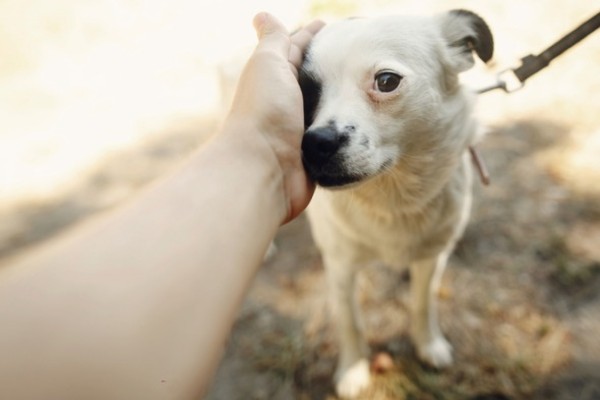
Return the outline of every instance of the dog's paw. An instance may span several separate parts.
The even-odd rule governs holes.
[[[339,371],[336,375],[336,392],[341,398],[348,399],[356,398],[361,392],[369,386],[370,382],[370,373],[368,360],[363,358],[346,368]]]
[[[430,366],[437,368],[444,368],[449,366],[453,363],[452,346],[443,336],[439,336],[421,346],[417,346],[417,352],[420,359],[422,361]]]

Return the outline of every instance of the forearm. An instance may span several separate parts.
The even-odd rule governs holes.
[[[156,185],[123,210],[89,224],[0,271],[0,398],[15,399],[193,399],[207,386],[238,308],[269,243],[281,222],[295,218],[307,205],[314,190],[302,166],[300,146],[304,126],[301,93],[296,78],[305,48],[323,23],[313,23],[289,37],[284,26],[272,16],[261,12],[254,20],[259,42],[240,79],[226,128],[207,148],[195,155],[184,168]]]
[[[280,174],[260,140],[244,137],[241,131],[239,136],[221,135],[177,173],[159,183],[117,215],[97,221],[12,267],[9,276],[0,277],[0,355],[0,388],[8,397],[19,398],[19,393],[62,398],[191,398],[199,388],[198,380],[209,379],[236,311],[272,237],[287,213]]]

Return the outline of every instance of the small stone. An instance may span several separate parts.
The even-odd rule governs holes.
[[[374,357],[371,363],[371,370],[377,374],[381,374],[389,371],[394,368],[394,362],[391,356],[387,353],[383,352],[378,352]]]

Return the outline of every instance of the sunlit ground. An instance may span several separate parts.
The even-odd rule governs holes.
[[[35,198],[56,196],[57,191],[108,152],[133,146],[153,135],[168,130],[172,124],[213,116],[221,110],[220,66],[250,48],[255,40],[251,25],[252,16],[262,9],[272,10],[291,26],[297,25],[305,14],[306,1],[279,2],[270,0],[250,2],[230,1],[86,1],[60,0],[50,2],[39,0],[25,2],[8,0],[0,2],[0,156],[1,163],[0,198],[1,204]]]

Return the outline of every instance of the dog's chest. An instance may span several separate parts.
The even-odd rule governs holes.
[[[429,248],[447,240],[448,231],[439,229],[442,225],[439,217],[442,211],[438,207],[428,209],[426,213],[405,214],[391,207],[383,208],[366,207],[351,198],[345,199],[334,194],[317,191],[309,210],[309,214],[313,235],[318,245],[324,253],[334,252],[333,257],[346,259],[345,261],[360,264],[376,261],[381,261],[390,266],[402,267],[421,254],[429,252]]]
[[[463,214],[468,213],[469,193],[470,180],[459,173],[435,198],[429,201],[425,207],[418,207],[408,210],[393,197],[382,197],[382,192],[377,192],[376,200],[372,196],[364,197],[344,191],[327,191],[318,189],[308,210],[314,238],[321,250],[337,259],[342,259],[346,262],[360,264],[376,261],[381,261],[390,266],[404,267],[413,260],[434,256],[445,248],[449,240],[461,230],[465,220]]]
[[[380,261],[390,266],[399,267],[404,267],[418,254],[423,251],[423,247],[427,246],[428,238],[435,234],[432,230],[432,214],[437,214],[434,209],[430,215],[421,214],[415,215],[404,215],[390,210],[386,210],[391,212],[377,214],[372,212],[364,213],[355,213],[355,217],[351,220],[353,231],[359,233],[362,241],[369,250],[371,261]]]

